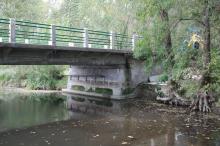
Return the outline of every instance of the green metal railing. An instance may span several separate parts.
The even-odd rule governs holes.
[[[112,49],[134,49],[136,40],[138,39],[137,35],[129,36],[124,34],[120,34],[112,32],[108,32],[91,30],[84,28],[84,29],[69,27],[51,25],[27,21],[23,21],[12,19],[0,19],[0,42],[12,43],[31,44],[47,45],[60,46],[83,47],[91,48]]]

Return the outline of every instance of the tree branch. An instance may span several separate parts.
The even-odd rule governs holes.
[[[172,30],[177,27],[178,24],[183,21],[196,21],[196,22],[201,24],[201,25],[205,26],[204,22],[200,20],[193,18],[181,18],[179,19],[172,25],[171,30]]]

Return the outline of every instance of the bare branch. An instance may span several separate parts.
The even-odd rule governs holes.
[[[203,26],[205,26],[205,23],[204,25],[203,21],[193,18],[182,18],[178,19],[171,27],[171,31],[172,30],[177,27],[178,24],[183,21],[195,21]]]

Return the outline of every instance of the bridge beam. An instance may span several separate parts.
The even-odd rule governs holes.
[[[128,50],[118,50],[104,49],[100,49],[73,47],[64,47],[44,45],[19,44],[4,43],[0,43],[0,58],[1,56],[0,63],[2,65],[38,65],[49,64],[54,65],[52,64],[59,65],[103,65],[101,66],[108,65],[123,65],[127,62],[125,62],[125,57],[128,56],[132,57],[132,52]],[[4,57],[4,62],[3,60]]]

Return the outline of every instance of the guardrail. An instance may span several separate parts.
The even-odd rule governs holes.
[[[117,50],[126,49],[134,49],[136,42],[140,37],[135,34],[132,36],[130,36],[113,32],[106,32],[102,31],[90,30],[86,28],[83,29],[70,27],[60,26],[46,24],[38,23],[27,21],[23,21],[12,19],[0,19],[0,42],[14,43],[29,44],[50,45],[55,46],[60,46],[81,47],[90,48],[119,49]]]

